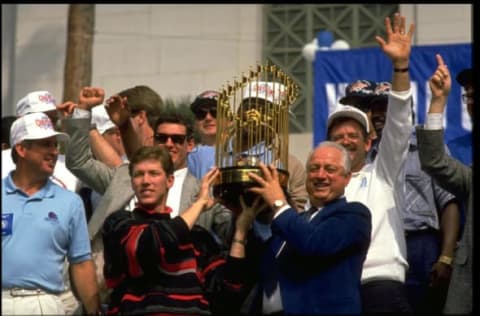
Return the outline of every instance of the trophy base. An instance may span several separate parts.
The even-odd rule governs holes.
[[[242,210],[240,202],[240,196],[242,196],[246,205],[247,206],[251,206],[258,194],[248,191],[248,189],[259,185],[247,175],[251,172],[263,177],[263,174],[260,168],[251,166],[243,167],[230,167],[220,168],[220,175],[219,179],[213,186],[213,195],[219,202],[230,210],[237,216]],[[280,184],[286,193],[287,190],[289,175],[287,171],[281,169],[277,169],[279,176]]]

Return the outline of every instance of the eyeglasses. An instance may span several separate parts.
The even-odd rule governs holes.
[[[462,100],[464,103],[468,103],[468,102],[473,100],[473,94],[469,93],[465,93],[463,94],[462,95]]]
[[[184,143],[187,136],[186,135],[176,134],[169,134],[157,133],[154,135],[154,139],[157,143],[164,144],[168,141],[169,137],[171,139],[173,143],[180,145]]]
[[[197,120],[202,120],[206,117],[209,112],[213,118],[216,118],[217,112],[217,111],[216,107],[211,107],[209,108],[200,108],[195,111],[194,114]]]

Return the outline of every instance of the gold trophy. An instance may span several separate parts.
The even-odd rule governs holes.
[[[256,70],[250,70],[248,75],[242,75],[240,80],[234,80],[233,84],[228,83],[221,89],[217,105],[216,165],[219,167],[221,175],[213,187],[213,194],[220,202],[235,213],[241,212],[240,201],[242,195],[247,205],[251,205],[255,198],[255,194],[247,191],[247,188],[257,185],[248,175],[249,171],[263,177],[258,165],[262,161],[265,165],[274,164],[278,170],[282,187],[286,192],[289,174],[287,170],[288,162],[289,108],[297,99],[299,89],[297,84],[284,72],[275,65],[257,65]]]

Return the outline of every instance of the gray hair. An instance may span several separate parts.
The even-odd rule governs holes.
[[[351,170],[351,160],[347,150],[345,147],[335,142],[331,141],[324,141],[320,143],[319,143],[310,153],[307,160],[307,164],[306,167],[308,171],[308,164],[309,164],[313,154],[317,149],[324,147],[332,147],[337,149],[341,152],[343,160],[343,165],[345,173],[346,174],[348,174]]]

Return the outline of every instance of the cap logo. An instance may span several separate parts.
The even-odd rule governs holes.
[[[255,84],[250,87],[252,87],[251,91],[258,91],[258,93],[261,93],[269,97],[273,97],[274,93],[274,89],[270,88],[270,86],[266,84],[263,84],[259,85]],[[285,91],[279,91],[279,96],[283,97],[285,95]]]
[[[55,103],[55,100],[52,95],[47,93],[47,94],[42,95],[38,95],[38,98],[40,102],[49,103]]]
[[[369,85],[370,84],[361,81],[357,81],[351,85],[350,90],[351,91],[359,92],[360,91],[364,88],[368,87]]]
[[[53,128],[53,126],[49,118],[45,118],[41,119],[37,119],[35,120],[35,124],[40,128],[47,130],[52,130]]]

